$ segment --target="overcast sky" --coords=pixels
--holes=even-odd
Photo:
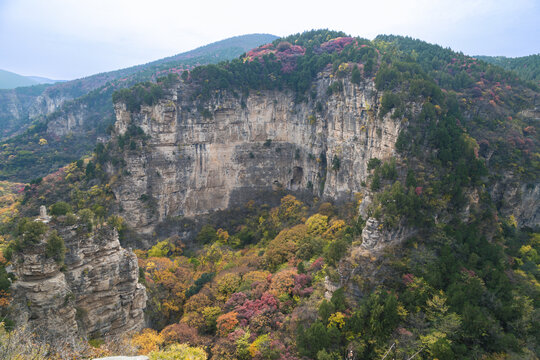
[[[371,39],[380,34],[394,34],[407,35],[469,54],[519,56],[540,53],[540,0],[395,0],[317,1],[274,0],[265,2],[252,0],[213,1],[199,0],[0,0],[0,68],[25,75],[43,76],[55,79],[71,79],[148,62],[233,36],[251,33],[268,33],[283,36],[312,29],[328,28]]]

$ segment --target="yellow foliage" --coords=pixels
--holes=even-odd
[[[209,306],[210,306],[212,302],[210,300],[206,295],[202,293],[198,293],[189,298],[186,302],[184,306],[184,310],[186,313],[189,312],[200,312],[204,307]]]
[[[270,221],[273,223],[275,227],[280,227],[284,224],[291,223],[297,223],[301,220],[305,213],[304,204],[291,195],[287,195],[281,199],[281,203],[279,207],[273,208],[270,212]]]
[[[186,324],[193,328],[197,328],[198,329],[203,327],[205,323],[205,319],[202,317],[200,313],[196,312],[186,312],[183,317],[182,316],[181,322]]]
[[[328,238],[333,238],[338,232],[344,228],[346,224],[343,220],[334,220],[336,221],[332,221],[330,227],[323,233],[323,237]]]
[[[312,236],[316,235],[320,235],[327,231],[328,227],[328,217],[324,215],[318,214],[314,214],[314,215],[307,219],[305,225],[307,226],[308,232]]]
[[[244,284],[249,285],[250,285],[255,282],[266,282],[268,277],[271,273],[267,271],[252,271],[245,274],[244,275],[242,279]]]
[[[252,357],[255,357],[258,353],[262,352],[267,348],[270,346],[270,340],[268,334],[264,334],[260,336],[249,346],[249,352]]]
[[[328,322],[328,327],[334,326],[340,329],[345,325],[345,316],[344,314],[340,312],[336,312],[329,317]]]
[[[136,335],[132,338],[132,344],[138,348],[138,354],[145,355],[151,352],[159,350],[159,346],[163,343],[163,339],[156,331],[152,329],[146,328],[140,333]]]
[[[229,233],[227,231],[220,228],[219,228],[216,233],[217,233],[218,241],[219,241],[224,244],[228,244],[228,241],[230,237]]]
[[[216,279],[219,294],[216,295],[216,299],[226,301],[229,295],[233,293],[237,290],[241,283],[241,279],[239,275],[231,273],[227,273]]]
[[[514,226],[512,227],[517,228],[517,221],[514,215],[512,215],[514,214],[510,215],[509,220],[509,225]]]

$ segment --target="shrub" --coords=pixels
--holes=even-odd
[[[319,214],[314,214],[314,215],[307,219],[305,223],[307,227],[308,233],[311,236],[322,235],[328,228],[328,216],[323,215]]]
[[[360,70],[359,70],[357,65],[355,65],[352,70],[351,75],[351,81],[355,84],[360,84],[361,80],[361,75]]]
[[[48,227],[47,225],[39,221],[33,221],[27,218],[23,218],[18,225],[18,233],[22,238],[22,243],[23,247],[33,245],[39,243],[42,235],[47,231]]]
[[[241,280],[240,276],[236,274],[231,273],[227,273],[217,278],[217,285],[219,294],[217,297],[227,301],[228,296],[235,292],[238,288],[240,286]]]
[[[325,261],[329,264],[334,265],[344,256],[346,252],[348,247],[348,243],[345,237],[338,237],[338,238],[329,243],[328,247],[326,248],[324,253]]]
[[[148,251],[148,257],[163,257],[167,256],[170,252],[174,251],[174,245],[170,244],[170,242],[166,240],[159,242],[155,245],[149,250]]]
[[[382,161],[377,158],[371,158],[370,160],[369,158],[367,169],[370,170],[374,169],[380,166],[381,162]]]
[[[187,290],[185,295],[186,299],[197,294],[202,288],[204,285],[212,280],[215,274],[213,273],[203,273],[188,290]]]
[[[381,107],[380,114],[381,118],[390,111],[394,108],[396,108],[400,106],[401,105],[401,101],[398,95],[391,92],[385,92],[381,100]]]
[[[279,272],[274,275],[270,288],[270,292],[275,296],[278,297],[285,294],[291,294],[294,288],[295,284],[295,275],[297,275],[297,272],[295,268],[286,269]]]
[[[207,224],[202,227],[200,231],[197,235],[196,240],[199,244],[210,244],[216,242],[218,239],[217,234],[215,228],[211,225]]]
[[[395,180],[397,176],[396,164],[395,159],[391,159],[390,161],[384,162],[380,168],[380,173],[383,179],[390,180]]]
[[[68,213],[72,212],[72,210],[71,206],[67,203],[63,201],[60,201],[50,206],[50,214],[54,216],[58,216],[65,215]]]
[[[338,156],[336,155],[334,155],[332,161],[332,170],[336,171],[335,172],[339,171],[341,164],[341,162]]]
[[[0,350],[2,355],[2,359],[7,360],[14,360],[25,359],[42,360],[49,359],[50,346],[37,342],[33,334],[24,328],[18,328],[8,332],[4,322],[0,322]]]
[[[84,226],[85,225],[88,231],[92,231],[93,227],[94,219],[94,213],[89,209],[82,209],[78,214],[81,222]]]
[[[217,326],[217,319],[221,313],[221,311],[220,307],[216,306],[209,306],[211,307],[206,307],[202,309],[202,316],[204,320],[204,323],[203,332],[210,334],[214,334],[216,332]]]
[[[49,235],[47,240],[46,251],[46,256],[50,258],[54,258],[54,259],[58,264],[62,264],[64,260],[65,256],[66,249],[63,238],[59,236],[56,231],[52,231]]]

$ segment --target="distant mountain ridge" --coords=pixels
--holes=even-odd
[[[111,82],[118,81],[110,85],[116,88],[123,88],[138,82],[151,80],[168,72],[179,72],[198,65],[213,63],[234,58],[253,48],[276,39],[276,36],[268,34],[251,34],[234,37],[203,46],[193,50],[144,64],[108,72],[96,74],[83,78],[51,85],[42,84],[38,86],[33,78],[25,85],[35,85],[21,88],[0,90],[0,138],[7,138],[25,129],[31,122],[39,117],[51,114],[67,101],[76,99]]]
[[[0,69],[0,89],[13,89],[18,87],[31,86],[41,84],[53,84],[62,81],[60,80],[54,80],[43,77],[35,76],[26,76],[5,70]]]
[[[0,138],[4,146],[0,154],[0,177],[28,181],[34,178],[45,175],[91,151],[99,138],[107,137],[107,128],[114,122],[114,112],[112,104],[112,95],[114,91],[142,82],[153,81],[170,73],[180,74],[199,65],[215,63],[232,59],[256,47],[278,39],[272,34],[249,34],[223,40],[183,53],[142,65],[94,75],[80,79],[49,85],[45,84],[0,91]],[[39,145],[39,138],[47,141],[47,145]]]
[[[488,63],[502,67],[507,70],[514,71],[525,80],[534,81],[532,82],[540,83],[540,53],[526,56],[513,58],[501,56],[474,56],[477,58]]]

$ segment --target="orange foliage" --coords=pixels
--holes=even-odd
[[[192,346],[198,344],[200,340],[196,329],[191,327],[184,323],[176,323],[165,327],[161,332],[160,335],[163,340],[164,344],[167,345],[174,343],[187,343]]]
[[[225,336],[233,330],[238,324],[237,313],[235,312],[230,312],[225,314],[221,315],[217,318],[217,329],[218,335],[223,336]]]
[[[273,275],[271,286],[270,284],[270,292],[277,297],[284,294],[290,294],[295,285],[294,277],[297,273],[297,270],[294,268],[290,268],[281,271]]]
[[[11,301],[11,297],[10,297],[9,293],[3,290],[0,290],[0,307],[5,307],[9,305]]]
[[[148,259],[146,266],[147,266],[147,270],[151,271],[154,270],[162,270],[173,269],[174,265],[172,261],[168,258],[164,257],[153,257]]]

